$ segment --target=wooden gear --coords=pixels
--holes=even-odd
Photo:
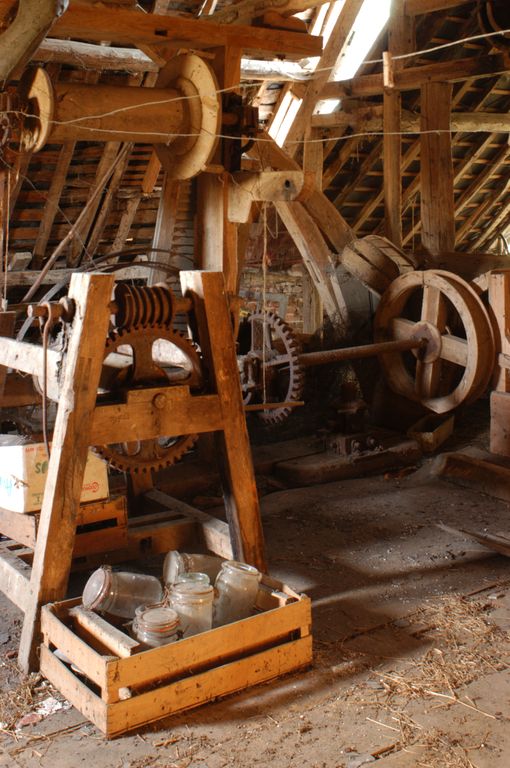
[[[25,613],[19,651],[19,662],[24,671],[37,666],[36,647],[39,636],[40,606],[65,596],[75,540],[77,515],[88,446],[152,440],[162,435],[181,435],[207,432],[216,434],[221,462],[227,514],[234,557],[265,570],[264,544],[255,483],[237,368],[230,313],[221,273],[192,271],[180,273],[183,295],[191,302],[193,321],[198,329],[198,338],[208,374],[206,393],[192,394],[188,385],[159,380],[144,387],[124,390],[123,399],[103,404],[96,402],[103,364],[104,346],[110,320],[113,276],[101,274],[73,274],[68,295],[75,307],[66,353],[63,358],[55,350],[47,349],[48,393],[58,393],[58,408],[46,483],[31,569],[11,552],[2,552],[0,556],[0,585],[5,594]],[[40,373],[44,352],[41,346],[0,337],[0,359],[4,365],[32,374]]]

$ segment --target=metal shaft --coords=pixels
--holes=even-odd
[[[394,352],[400,352],[423,348],[427,345],[427,340],[422,338],[409,338],[395,341],[382,342],[360,346],[349,347],[338,349],[306,353],[301,354],[298,358],[299,364],[305,367],[328,364],[345,360],[351,360],[371,357],[380,354]]]

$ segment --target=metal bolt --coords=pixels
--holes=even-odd
[[[165,395],[161,393],[158,393],[153,399],[153,404],[155,408],[159,409],[163,409],[166,405],[167,399]]]

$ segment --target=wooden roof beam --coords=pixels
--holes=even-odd
[[[356,131],[381,132],[383,128],[383,122],[379,107],[357,109],[354,113],[341,112],[324,115],[315,115],[312,119],[312,126],[316,128],[344,128],[351,127]],[[452,112],[450,119],[450,128],[452,132],[477,133],[481,132],[500,133],[510,133],[510,113],[502,113],[480,112],[466,113]],[[420,132],[420,115],[404,111],[401,120],[401,132],[411,134]]]
[[[474,4],[475,0],[404,0],[405,13],[410,16],[414,16],[426,14],[439,11],[449,10],[456,7],[468,4]]]
[[[507,52],[447,61],[442,61],[416,67],[410,67],[394,74],[394,88],[403,91],[419,89],[424,83],[437,82],[458,82],[468,79],[476,79],[504,74],[510,70],[510,57]],[[380,95],[384,93],[384,87],[383,74],[378,74],[358,76],[349,81],[327,83],[320,94],[320,99],[344,98],[346,96],[363,97]]]
[[[46,38],[32,56],[32,61],[44,63],[49,62],[56,62],[84,69],[94,69],[100,71],[122,71],[133,73],[158,72],[161,67],[155,60],[137,48],[113,47],[70,40],[62,40]],[[266,61],[247,58],[241,58],[241,79],[282,82],[289,81],[309,81],[314,74],[296,62],[278,60]]]
[[[183,17],[148,14],[124,8],[81,5],[72,5],[52,27],[52,36],[59,38],[78,38],[89,41],[100,42],[106,39],[116,44],[151,45],[169,44],[177,47],[210,48],[222,46],[234,46],[246,51],[266,52],[300,58],[321,55],[323,38],[297,32],[241,25],[219,24],[204,20],[191,19]]]
[[[289,16],[324,4],[325,0],[241,0],[241,2],[235,3],[222,8],[207,18],[217,23],[234,24],[250,24],[252,19],[263,16],[266,11],[275,10],[283,16]]]
[[[58,16],[62,14],[65,9],[66,4],[65,0],[20,0],[18,12],[13,20],[0,36],[0,83],[8,80],[16,69],[23,67],[30,59],[31,55],[45,36]]]

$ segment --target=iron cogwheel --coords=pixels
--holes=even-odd
[[[160,382],[188,385],[195,388],[200,386],[202,379],[200,358],[195,345],[181,334],[163,326],[135,327],[110,334],[105,345],[105,362],[101,379],[101,391],[113,393],[129,386],[156,385]],[[175,463],[195,444],[198,434],[177,435],[145,440],[138,440],[122,443],[95,446],[95,450],[108,461],[110,465],[122,471],[136,473],[162,469]],[[165,360],[165,351],[155,344],[160,340],[169,343],[178,352]],[[125,364],[118,358],[125,355]],[[110,355],[116,356],[113,360],[107,361]],[[167,346],[166,353],[170,351]]]
[[[303,391],[304,374],[299,362],[300,347],[291,328],[274,312],[257,312],[250,315],[248,319],[251,327],[249,352],[238,357],[242,391],[245,403],[270,401],[275,402],[290,402],[300,400]],[[284,407],[258,411],[258,417],[268,425],[276,425],[282,423],[292,412],[292,407]]]

